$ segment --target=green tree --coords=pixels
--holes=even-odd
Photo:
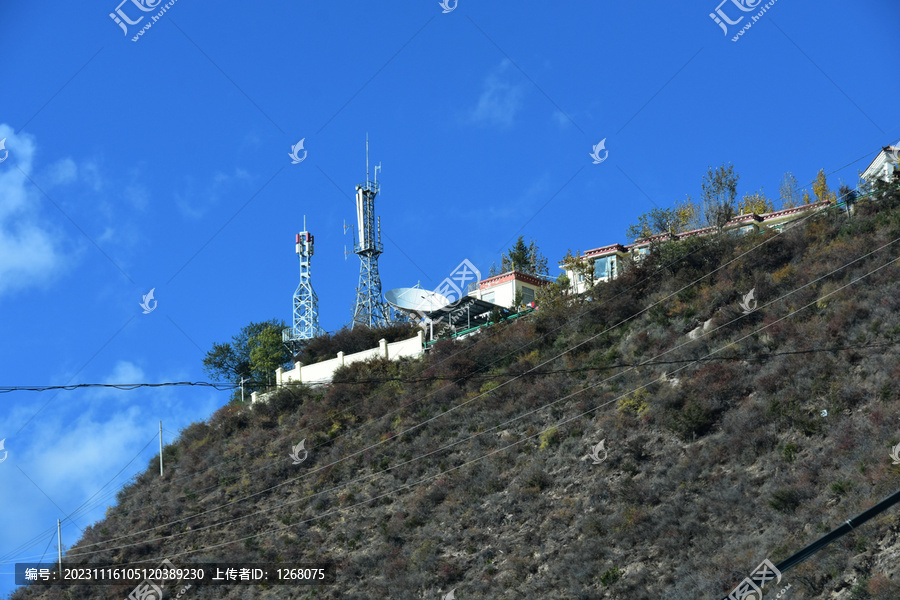
[[[252,391],[260,389],[271,377],[276,367],[287,367],[292,359],[289,349],[281,343],[281,332],[285,326],[283,321],[273,319],[268,321],[253,322],[242,328],[238,334],[233,337],[231,342],[214,343],[212,348],[203,359],[204,370],[212,379],[240,384],[242,377],[246,382],[244,386]],[[240,390],[236,390],[232,399],[240,398]]]
[[[647,239],[658,233],[653,230],[651,226],[650,213],[643,213],[638,218],[638,222],[630,225],[626,230],[626,236],[633,242]]]
[[[263,374],[265,383],[269,384],[276,368],[285,366],[290,358],[290,352],[285,356],[287,349],[282,340],[281,328],[268,327],[249,340],[250,351],[249,358],[251,373]]]
[[[579,275],[585,280],[586,289],[593,287],[595,283],[595,270],[593,260],[588,260],[583,257],[579,249],[574,256],[569,248],[562,261],[566,271],[572,271],[576,276],[576,280]]]
[[[501,255],[501,272],[517,271],[524,273],[546,278],[549,275],[547,259],[541,254],[533,238],[529,244],[525,244],[523,236],[519,236],[518,241],[508,250],[508,255],[505,253]]]
[[[769,213],[774,211],[774,204],[764,194],[761,189],[751,194],[744,195],[743,199],[739,206],[740,214],[747,214],[754,213],[758,215]]]
[[[548,262],[546,258],[541,253],[535,241],[531,239],[528,246],[528,262],[530,270],[530,274],[546,278],[549,277]]]
[[[826,200],[832,203],[836,201],[836,194],[830,190],[827,184],[826,177],[824,169],[820,169],[817,175],[816,180],[813,185],[813,191],[816,197],[817,201],[822,201]]]
[[[799,204],[799,186],[796,177],[790,172],[786,172],[782,179],[779,190],[783,209],[796,208]]]
[[[857,191],[842,183],[839,188],[838,193],[838,198],[841,202],[845,203],[847,207],[852,206],[856,201],[858,197]]]
[[[704,177],[701,185],[702,193],[703,215],[707,225],[721,230],[724,226],[735,214],[735,200],[737,193],[737,183],[739,179],[739,174],[735,173],[733,165],[729,164],[727,167],[723,165],[715,169],[710,167]]]
[[[528,247],[524,241],[523,236],[519,236],[513,247],[509,248],[508,255],[503,255],[502,266],[503,272],[516,271],[525,272],[528,266]]]
[[[626,234],[631,241],[644,240],[659,234],[667,233],[671,236],[697,228],[698,222],[699,207],[693,201],[689,195],[684,201],[677,202],[674,207],[662,209],[657,207],[653,208],[650,212],[640,215],[636,224],[629,225]]]
[[[535,300],[539,309],[545,308],[559,307],[563,305],[570,292],[570,281],[565,274],[560,274],[555,281],[543,286],[537,290]]]

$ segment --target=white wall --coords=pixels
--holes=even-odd
[[[348,355],[340,351],[336,358],[308,365],[295,364],[294,368],[288,371],[284,371],[280,368],[276,370],[276,381],[279,386],[292,382],[300,382],[313,385],[329,383],[332,379],[335,370],[341,366],[378,357],[394,360],[404,357],[418,357],[422,355],[424,346],[424,334],[421,330],[415,337],[389,344],[383,339],[379,341],[379,347]]]

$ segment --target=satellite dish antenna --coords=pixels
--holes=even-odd
[[[388,290],[384,295],[385,300],[392,306],[399,310],[416,313],[426,313],[435,311],[450,304],[450,301],[445,297],[437,292],[425,290],[417,286],[411,288],[407,287]]]

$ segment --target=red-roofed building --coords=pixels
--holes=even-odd
[[[630,255],[637,259],[648,253],[652,243],[673,239],[669,234],[659,234],[649,238],[624,246],[617,243],[587,251],[582,256],[582,260],[592,261],[594,268],[594,282],[608,281],[616,277],[621,272],[623,260]],[[788,223],[829,205],[830,201],[826,200],[760,215],[753,213],[743,214],[733,218],[724,226],[723,230],[739,234],[764,231],[769,229],[780,230]],[[564,270],[571,283],[574,293],[582,293],[588,288],[584,277],[566,268],[563,263],[559,263],[560,268]],[[712,227],[707,227],[674,235],[674,239],[682,239],[715,233],[716,229]]]
[[[517,271],[512,271],[490,277],[479,282],[477,288],[470,291],[468,295],[506,308],[515,309],[514,303],[517,293],[521,293],[521,305],[527,305],[534,302],[536,292],[540,287],[547,285],[550,281],[537,276]]]

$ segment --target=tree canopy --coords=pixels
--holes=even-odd
[[[523,236],[519,236],[513,247],[501,255],[501,262],[500,273],[516,271],[544,278],[549,277],[548,261],[541,253],[536,243],[532,238],[526,246]],[[498,274],[495,265],[491,266],[491,276]]]
[[[737,193],[737,183],[740,177],[734,170],[733,165],[729,164],[727,167],[723,165],[714,169],[710,166],[701,184],[702,194],[703,215],[707,225],[721,230],[727,222],[736,215],[735,200]]]
[[[685,200],[676,202],[676,206],[664,209],[656,207],[647,213],[640,215],[637,223],[631,225],[626,229],[626,234],[630,240],[635,241],[647,239],[656,235],[666,233],[674,235],[698,228],[700,208],[688,195]]]
[[[782,209],[796,208],[799,204],[799,186],[796,177],[790,172],[786,172],[783,176],[779,190],[782,203]]]
[[[291,352],[282,342],[282,331],[285,327],[284,321],[273,319],[268,321],[253,322],[242,328],[238,334],[233,337],[231,342],[214,343],[212,348],[203,359],[204,371],[212,378],[219,381],[225,380],[239,385],[242,378],[246,381],[245,387],[253,391],[263,388],[273,377],[275,369],[279,367],[287,367],[291,361]],[[235,397],[240,397],[238,390]]]
[[[745,214],[754,213],[758,215],[769,213],[775,211],[774,203],[760,190],[751,194],[745,194],[739,206],[739,214]]]
[[[831,202],[836,202],[836,194],[830,190],[828,186],[824,169],[819,169],[816,180],[813,185],[813,191],[816,197],[816,201],[820,201],[827,200]]]

